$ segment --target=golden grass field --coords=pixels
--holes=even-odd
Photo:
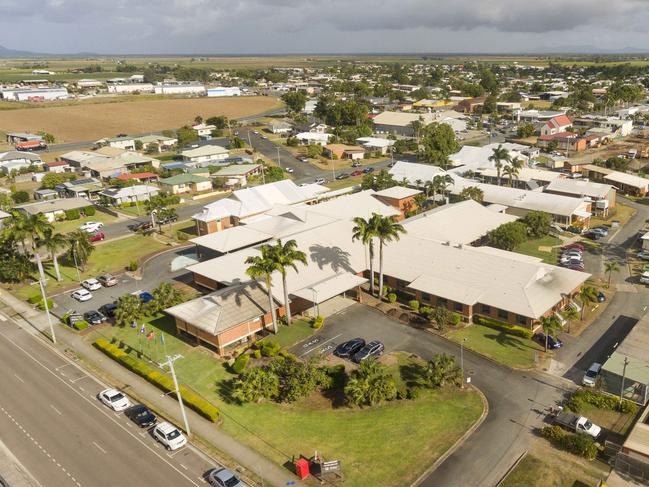
[[[176,128],[192,122],[197,115],[207,118],[211,116],[225,115],[229,118],[239,118],[263,113],[280,106],[279,100],[273,97],[257,96],[244,97],[176,99],[162,99],[108,103],[79,104],[38,108],[31,108],[0,111],[0,132],[28,132],[35,133],[42,131],[52,133],[56,138],[57,143],[91,141],[106,137],[111,137],[120,133],[137,134]]]

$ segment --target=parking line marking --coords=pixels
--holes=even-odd
[[[98,444],[94,441],[92,442],[94,446],[96,446],[99,450],[105,454],[107,453],[106,450],[105,450]]]
[[[60,415],[62,415],[62,414],[54,405],[50,404],[50,406],[54,411]]]
[[[25,383],[23,379],[19,376],[16,374],[13,375],[17,378],[15,379],[18,379],[21,383]]]
[[[184,465],[180,463],[179,462],[179,466],[186,470],[188,470],[188,468]]]
[[[0,314],[0,321],[4,321],[3,322],[7,321],[7,318],[2,314]]]
[[[342,335],[342,333],[320,343],[316,346],[310,349],[299,356],[301,358],[315,350],[325,344],[336,339]]]
[[[81,380],[88,378],[88,377],[89,376],[85,375],[81,377],[70,381],[72,382],[70,383],[75,383]]]

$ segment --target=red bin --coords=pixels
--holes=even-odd
[[[309,475],[309,461],[303,458],[299,458],[295,464],[296,473],[298,477],[302,480],[306,479]]]

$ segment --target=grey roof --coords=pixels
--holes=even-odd
[[[73,198],[64,198],[46,201],[42,201],[20,205],[15,207],[15,209],[20,210],[32,215],[40,213],[47,213],[57,211],[61,211],[84,208],[89,206],[93,206],[91,202],[83,198],[77,197]]]
[[[214,176],[219,177],[237,176],[246,175],[249,173],[259,169],[261,164],[237,164],[224,167],[214,174]]]

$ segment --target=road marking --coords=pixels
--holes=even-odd
[[[22,383],[25,383],[23,379],[21,377],[16,374],[13,375]]]
[[[94,441],[91,443],[98,448],[101,452],[105,454],[107,453],[106,450],[105,450],[98,444]]]
[[[85,389],[83,387],[79,386],[79,390],[86,392],[85,391]]]
[[[62,414],[54,405],[50,404],[50,406],[54,411],[60,415],[62,415]]]
[[[60,377],[44,364],[31,354],[4,334],[0,332],[0,334],[10,345],[15,347],[46,371],[51,374],[62,383],[80,397],[128,434],[141,444],[180,475],[194,485],[199,486],[195,482],[186,475],[174,465],[157,452],[149,445],[132,433],[125,427],[108,413],[98,406],[95,402],[94,395],[89,399],[78,391],[71,385]],[[41,346],[51,352],[51,349],[44,344],[36,341]],[[106,387],[108,385],[101,383],[98,379],[92,378],[98,383]],[[82,373],[83,371],[80,367],[73,363],[66,364],[76,366]],[[80,485],[77,481],[77,486],[80,487]]]
[[[8,320],[7,319],[3,314],[0,314],[0,321],[4,322]]]
[[[62,368],[67,366],[74,365],[70,363],[66,363],[62,365],[55,368],[56,371],[57,369],[57,371]]]
[[[86,375],[82,376],[84,377],[80,377],[76,379],[72,380],[71,379],[71,383],[75,383],[81,380],[88,378],[88,376]]]
[[[301,358],[315,350],[321,346],[327,343],[336,339],[342,335],[342,333],[341,333],[323,342],[318,344],[317,346],[310,349],[299,356]]]
[[[188,470],[188,468],[184,465],[180,463],[179,462],[179,466],[186,470]]]

